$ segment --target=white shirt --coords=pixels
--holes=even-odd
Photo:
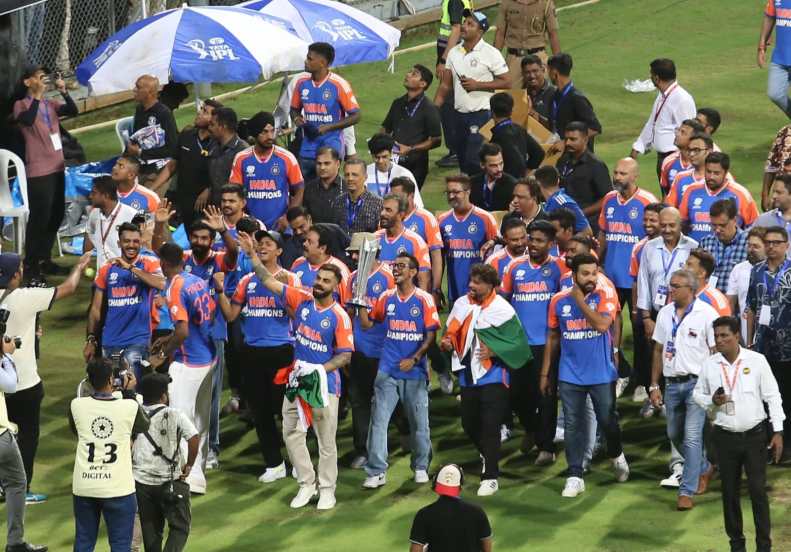
[[[20,336],[22,340],[22,347],[16,350],[12,356],[18,374],[17,392],[31,388],[38,384],[41,380],[38,373],[35,352],[36,315],[43,311],[49,310],[55,298],[55,288],[29,288],[18,288],[10,292],[1,302],[10,313],[7,323],[6,335],[13,336]],[[0,290],[1,295],[6,290]]]
[[[368,191],[380,197],[390,193],[390,183],[394,178],[401,177],[409,178],[415,184],[414,203],[417,208],[423,208],[424,204],[413,173],[408,169],[395,163],[391,163],[391,169],[386,172],[378,171],[374,163],[367,165],[366,187]]]
[[[638,283],[637,307],[647,311],[653,309],[658,311],[665,305],[654,302],[660,286],[668,286],[670,278],[674,272],[682,268],[691,251],[697,247],[697,242],[689,237],[682,235],[674,251],[670,251],[665,245],[663,237],[658,237],[648,241],[644,247],[638,273]]]
[[[666,89],[665,93],[658,93],[651,112],[640,134],[631,148],[640,153],[653,149],[661,153],[676,151],[678,147],[674,146],[675,132],[685,119],[695,119],[697,112],[695,102],[691,95],[675,82]]]
[[[481,39],[475,45],[468,53],[461,42],[451,49],[447,57],[446,68],[452,72],[454,92],[454,107],[458,112],[469,113],[490,109],[489,101],[494,92],[490,91],[479,91],[467,92],[461,85],[461,76],[481,82],[491,82],[497,77],[509,72],[508,67],[500,51]]]
[[[180,474],[186,460],[185,456],[186,448],[183,443],[198,434],[196,427],[182,411],[168,406],[158,404],[142,406],[144,410],[151,419],[151,424],[148,432],[152,439],[161,449],[164,455],[169,459],[175,458],[177,465],[175,469],[175,478]],[[132,452],[132,463],[134,479],[142,484],[157,485],[172,480],[170,464],[161,457],[154,454],[154,448],[144,435],[138,435],[133,443]],[[151,417],[152,411],[157,413]]]
[[[729,276],[726,291],[727,297],[737,297],[737,301],[738,313],[734,311],[734,315],[738,314],[741,321],[741,332],[742,340],[746,339],[747,333],[746,309],[747,303],[747,296],[749,287],[751,271],[753,266],[749,261],[745,260],[735,265]]]
[[[121,256],[117,227],[126,222],[131,222],[138,210],[119,201],[111,213],[106,217],[99,208],[93,208],[88,216],[86,231],[97,252],[97,270],[109,260]]]
[[[714,354],[705,361],[693,394],[694,400],[702,407],[714,412],[713,424],[732,432],[743,432],[753,428],[766,418],[764,402],[768,403],[769,415],[774,432],[782,431],[785,417],[778,385],[767,361],[762,354],[740,347],[740,352],[734,364],[730,364],[721,353]],[[724,406],[715,406],[711,397],[719,387],[723,387],[726,395],[730,395],[734,405],[734,415],[726,414]],[[733,388],[728,383],[735,381]]]
[[[710,356],[715,343],[712,322],[720,316],[711,306],[700,300],[693,300],[692,308],[686,316],[678,317],[675,304],[671,303],[663,307],[658,314],[652,339],[662,348],[663,376],[668,377],[678,377],[688,375],[698,375],[703,362]],[[672,331],[675,324],[679,325],[674,339]]]

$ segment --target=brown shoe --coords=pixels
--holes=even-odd
[[[687,511],[693,509],[694,505],[692,498],[688,496],[684,495],[679,495],[677,502],[677,511]]]
[[[697,489],[696,494],[700,495],[706,492],[710,481],[714,474],[715,469],[715,465],[710,465],[709,469],[702,473],[699,479],[699,484]]]

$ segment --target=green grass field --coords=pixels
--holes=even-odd
[[[766,73],[755,68],[754,55],[763,2],[759,0],[603,0],[597,4],[560,13],[562,47],[575,56],[574,83],[588,94],[605,129],[596,151],[610,166],[628,152],[650,109],[654,94],[630,94],[621,87],[624,79],[647,78],[649,60],[659,56],[676,59],[680,82],[693,93],[698,105],[721,109],[724,123],[715,140],[733,159],[732,173],[758,196],[765,155],[776,130],[787,122],[765,96]],[[663,420],[637,418],[637,404],[620,402],[626,454],[633,468],[630,482],[616,486],[606,459],[595,464],[583,496],[575,500],[561,499],[563,458],[549,470],[539,470],[517,452],[518,438],[505,444],[500,493],[482,502],[476,498],[478,457],[460,428],[458,402],[435,394],[430,408],[435,467],[450,460],[465,465],[468,477],[467,498],[482,504],[491,518],[497,550],[566,551],[698,551],[727,550],[717,481],[690,513],[675,512],[675,493],[658,488],[658,480],[665,475],[668,452]],[[435,498],[429,488],[411,483],[408,456],[395,449],[387,487],[365,493],[359,488],[364,472],[341,468],[337,493],[338,507],[321,515],[312,508],[294,511],[287,506],[297,487],[291,478],[265,487],[255,481],[262,470],[254,434],[233,417],[222,421],[222,470],[209,473],[209,494],[194,500],[190,550],[405,551],[410,524],[415,511]],[[54,551],[70,550],[73,533],[70,482],[75,442],[67,427],[64,414],[83,372],[81,357],[89,285],[83,284],[77,297],[57,306],[44,317],[41,370],[46,387],[41,441],[37,462],[34,490],[50,493],[50,502],[28,508],[27,535],[32,542],[44,542]],[[358,129],[358,149],[364,149],[364,139],[376,132],[393,98],[401,93],[402,73],[414,63],[434,64],[432,48],[396,57],[396,74],[388,74],[384,63],[354,67],[340,71],[353,85],[363,110],[363,120]],[[775,550],[791,550],[789,469],[771,467],[770,471]],[[244,116],[273,106],[280,86],[272,85],[226,102]],[[117,142],[112,128],[79,135],[91,159],[102,159],[117,153]],[[439,185],[445,173],[433,170],[423,194],[430,209],[444,207]],[[657,193],[653,154],[642,158],[643,185]],[[342,466],[351,450],[349,419],[339,427],[339,449]],[[418,33],[404,38],[404,47],[432,40],[432,34]],[[747,541],[753,540],[749,500],[744,501]],[[103,117],[129,115],[131,106],[105,110]],[[179,127],[192,119],[188,109],[178,111]],[[96,122],[96,114],[74,121],[71,126]],[[104,541],[96,549],[108,550]]]

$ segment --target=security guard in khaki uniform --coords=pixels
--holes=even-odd
[[[506,59],[512,80],[512,88],[518,89],[522,87],[521,68],[521,61],[524,56],[531,54],[539,55],[545,65],[548,58],[546,50],[546,35],[554,54],[561,51],[555,9],[554,0],[502,0],[497,22],[497,31],[494,44],[497,49],[507,48],[507,55]]]

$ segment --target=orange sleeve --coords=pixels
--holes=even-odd
[[[430,259],[429,250],[425,242],[421,239],[417,239],[414,241],[415,253],[415,257],[417,258],[419,267],[419,271],[431,271],[431,263]]]
[[[155,257],[143,257],[143,261],[144,269],[148,272],[154,274],[160,274],[162,273],[159,259]]]
[[[370,318],[378,322],[383,322],[385,318],[385,304],[390,294],[383,294],[374,302],[373,307],[369,314]]]
[[[498,235],[498,229],[494,217],[487,212],[483,217],[485,222],[486,228],[486,236],[487,240],[491,240],[495,239]]]
[[[283,291],[283,299],[288,307],[295,310],[304,302],[310,298],[308,294],[302,290],[296,287],[285,285]]]
[[[680,205],[678,205],[679,210],[682,221],[689,220],[689,193],[693,187],[688,187],[681,199]]]
[[[443,247],[443,243],[437,219],[435,217],[428,215],[423,215],[427,244],[430,249],[441,248]]]
[[[350,277],[348,273],[343,273],[341,282],[338,287],[338,292],[341,306],[344,306],[351,298],[351,294]]]
[[[243,179],[241,167],[243,158],[242,153],[244,152],[240,152],[234,159],[232,166],[231,173],[229,177],[229,183],[239,185],[243,185]]]
[[[620,306],[614,290],[607,290],[600,290],[599,293],[601,300],[598,305],[597,310],[600,314],[605,314],[614,319],[615,317],[615,313],[619,312]]]
[[[292,93],[290,105],[291,109],[302,109],[301,95],[300,90],[300,86],[304,79],[300,79],[295,85]]]
[[[667,205],[671,206],[678,207],[679,200],[678,195],[678,189],[679,173],[677,173],[672,183],[671,182],[670,190],[666,198]]]
[[[336,312],[337,323],[335,329],[334,338],[335,336],[335,346],[336,352],[347,352],[354,351],[353,333],[350,319],[346,313],[340,308]]]
[[[599,215],[598,220],[598,224],[599,228],[602,232],[606,232],[606,222],[605,211],[609,197],[609,193],[604,199]]]
[[[515,261],[509,262],[504,271],[501,283],[501,289],[503,293],[510,294],[513,292],[513,284],[512,271]]]
[[[183,286],[183,279],[177,277],[173,282],[168,290],[167,299],[171,320],[174,322],[187,322],[189,319],[189,314],[182,300],[181,293]]]
[[[232,302],[240,305],[244,304],[246,300],[247,290],[247,285],[250,279],[250,275],[246,275],[241,278],[232,297]]]
[[[421,295],[421,300],[424,306],[423,311],[423,318],[424,324],[427,330],[434,330],[440,328],[440,320],[433,298],[427,294],[425,295]]]
[[[769,17],[776,17],[776,12],[774,4],[774,0],[767,0],[766,6],[765,9],[765,15]]]
[[[287,176],[290,187],[294,188],[298,188],[303,184],[304,180],[299,164],[293,156],[289,156],[285,159],[288,166],[287,172]]]
[[[757,205],[753,198],[749,196],[742,196],[740,199],[740,215],[744,222],[745,227],[752,225],[758,217],[758,212]]]
[[[556,310],[558,301],[561,296],[561,293],[556,293],[552,298],[549,305],[547,323],[548,328],[555,329],[559,328],[559,322],[557,316]]]
[[[639,263],[638,259],[642,248],[638,242],[633,248],[630,258],[629,275],[635,278],[637,277],[639,269]]]
[[[352,113],[360,109],[359,105],[352,89],[348,82],[344,80],[340,82],[335,82],[338,89],[338,96],[339,102],[346,113]]]
[[[103,291],[107,289],[107,276],[112,265],[111,263],[105,263],[99,270],[94,282],[97,288]]]

